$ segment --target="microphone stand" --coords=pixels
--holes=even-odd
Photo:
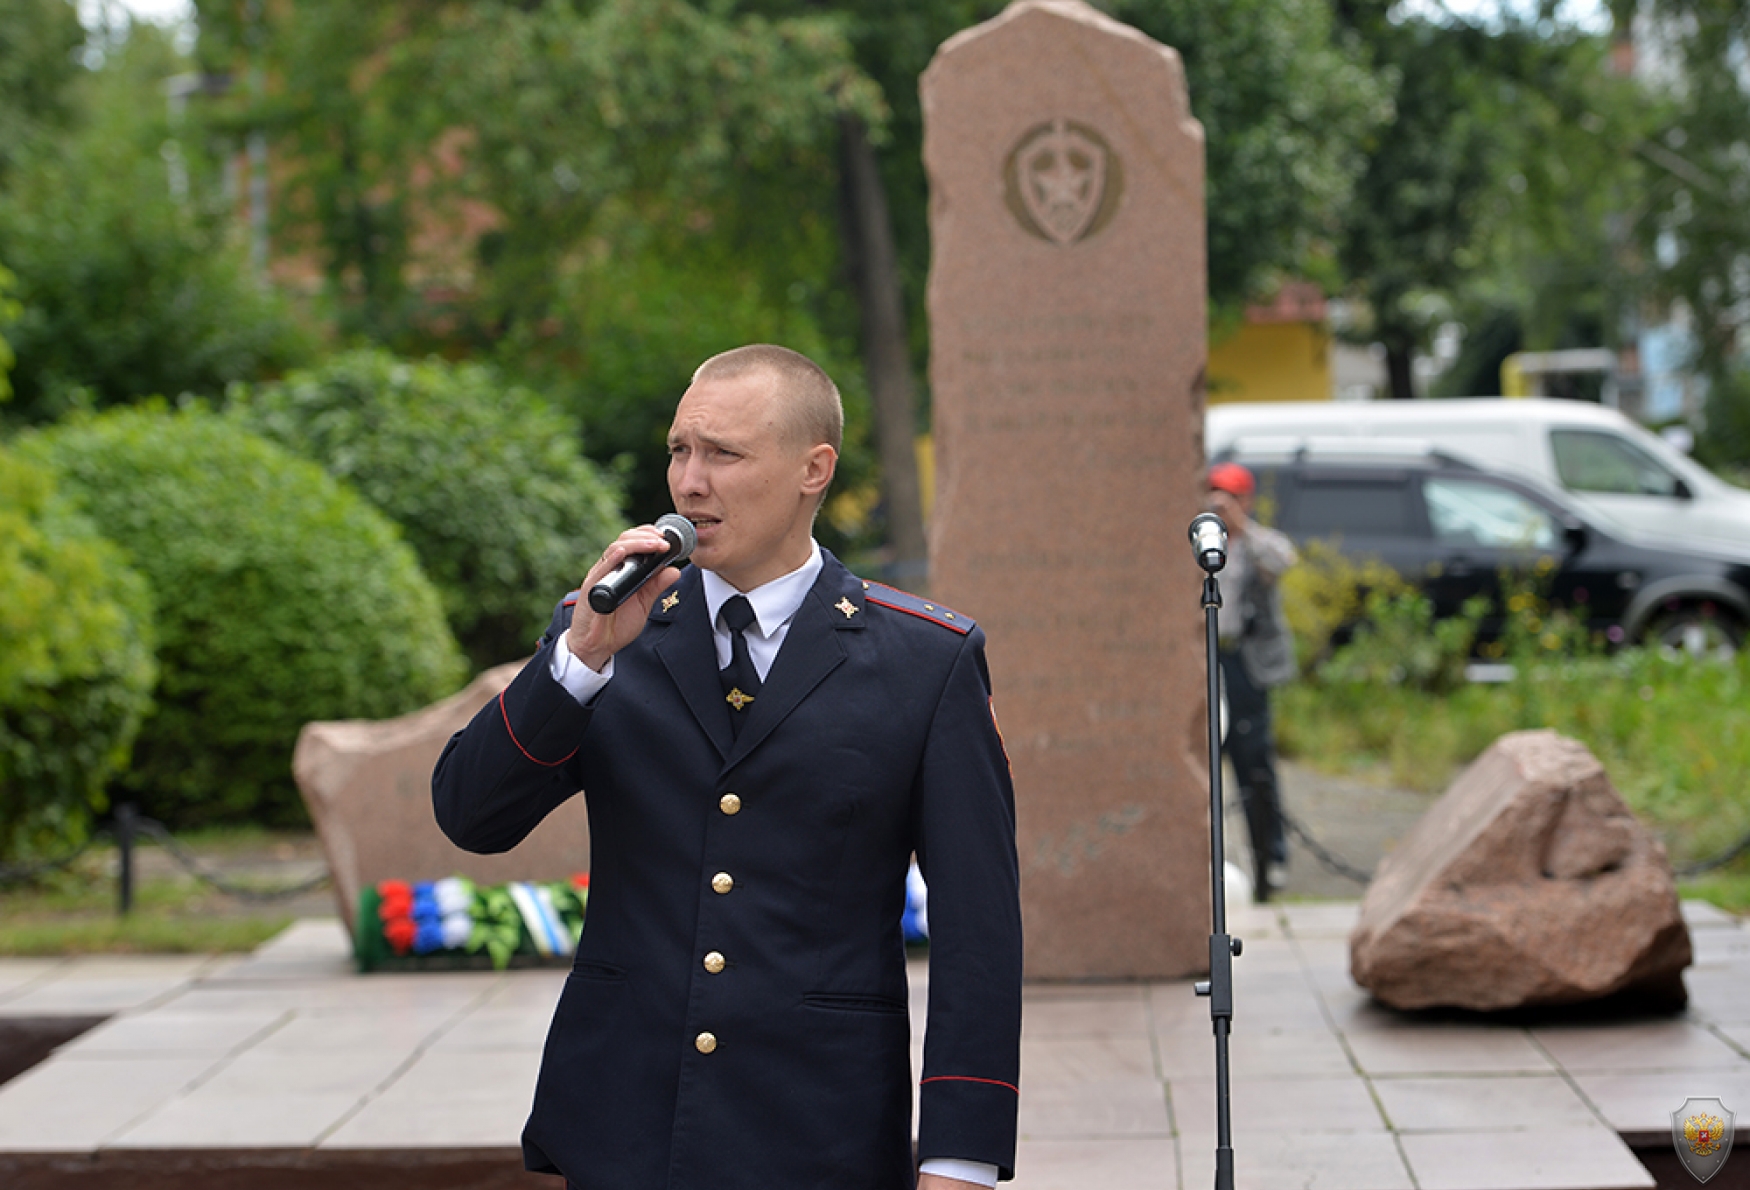
[[[1228,1042],[1233,1014],[1233,959],[1242,952],[1241,940],[1226,933],[1221,745],[1219,717],[1220,681],[1217,613],[1223,602],[1215,575],[1226,563],[1226,527],[1211,514],[1202,514],[1192,523],[1192,536],[1198,563],[1206,571],[1201,598],[1205,614],[1210,800],[1212,932],[1209,938],[1210,979],[1194,984],[1195,995],[1208,997],[1216,1047],[1216,1113],[1215,1190],[1233,1190],[1235,1169],[1231,1137]],[[1208,548],[1209,540],[1198,538],[1199,522],[1214,521],[1220,528],[1220,549]]]

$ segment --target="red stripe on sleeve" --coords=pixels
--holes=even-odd
[[[920,1081],[920,1085],[938,1081],[965,1081],[1000,1086],[1010,1090],[1018,1095],[1018,1087],[1010,1083],[1000,1080],[968,1076],[931,1076]]]
[[[556,761],[548,762],[540,760],[532,755],[518,740],[510,723],[504,701],[504,694],[502,690],[498,697],[502,717],[508,734],[512,742],[523,755],[532,762],[542,767],[556,767],[563,764],[574,756],[579,749],[574,748],[572,752]]]

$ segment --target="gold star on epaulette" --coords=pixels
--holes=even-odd
[[[735,687],[725,696],[726,700],[736,712],[741,711],[755,700],[754,696],[747,695]]]
[[[855,615],[860,609],[855,605],[851,603],[847,597],[842,597],[840,601],[834,605],[835,609],[841,611],[848,620]]]
[[[661,610],[666,613],[672,611],[681,599],[678,593],[671,593],[661,600]]]

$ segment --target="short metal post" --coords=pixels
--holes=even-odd
[[[133,857],[136,832],[137,808],[133,802],[122,802],[115,807],[114,830],[118,851],[119,866],[118,873],[118,914],[124,917],[132,913],[134,874]]]

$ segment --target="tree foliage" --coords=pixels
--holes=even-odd
[[[71,91],[72,127],[52,137],[41,136],[21,146],[14,167],[0,182],[0,257],[16,276],[15,296],[21,308],[7,335],[16,354],[10,419],[42,423],[80,406],[106,406],[154,394],[221,393],[225,383],[268,375],[303,357],[308,346],[282,301],[256,280],[234,238],[234,224],[217,186],[190,185],[185,197],[173,192],[174,166],[199,173],[197,156],[182,153],[168,123],[162,83],[182,65],[160,31],[139,25],[99,68],[81,73]]]
[[[1750,49],[1750,7],[1738,0],[1652,0],[1638,7],[1637,33],[1655,106],[1647,137],[1636,148],[1648,167],[1634,231],[1647,269],[1649,295],[1692,319],[1698,369],[1711,381],[1703,450],[1719,462],[1750,465],[1750,318],[1750,74],[1745,65]]]
[[[1343,27],[1393,83],[1394,118],[1365,144],[1366,160],[1345,219],[1341,260],[1349,294],[1365,314],[1351,332],[1386,345],[1393,396],[1414,395],[1411,361],[1441,324],[1457,318],[1488,332],[1461,372],[1497,391],[1496,367],[1505,348],[1596,345],[1616,329],[1609,285],[1621,269],[1617,214],[1632,180],[1630,153],[1636,117],[1630,87],[1608,70],[1608,38],[1537,13],[1524,17],[1507,5],[1484,17],[1396,14],[1381,0],[1342,0]]]
[[[126,564],[121,553],[56,495],[49,471],[0,448],[0,861],[36,852],[58,853],[87,837],[93,818],[106,807],[105,784],[122,770],[148,707],[156,673],[153,657],[153,608],[144,579]]]
[[[437,597],[393,523],[316,466],[196,406],[176,413],[148,405],[82,418],[19,437],[17,450],[54,470],[60,488],[146,577],[157,599],[157,702],[136,743],[132,765],[117,783],[152,815],[170,824],[302,822],[304,812],[289,771],[297,733],[307,721],[398,716],[455,691],[465,669]]]
[[[332,357],[316,368],[291,374],[281,382],[232,392],[231,410],[244,426],[318,463],[400,525],[443,601],[449,623],[477,668],[525,657],[560,594],[579,585],[589,562],[619,533],[622,523],[617,483],[581,456],[575,424],[526,387],[506,384],[488,367],[437,360],[403,361],[380,351],[356,351]]]
[[[1196,0],[1113,0],[1110,11],[1179,51],[1184,60],[1193,113],[1203,124],[1206,136],[1209,288],[1212,305],[1230,312],[1262,295],[1285,277],[1304,276],[1334,284],[1340,227],[1367,140],[1391,112],[1389,81],[1371,69],[1368,59],[1336,36],[1328,0],[1232,0],[1216,6]]]
[[[78,71],[73,55],[85,38],[75,6],[67,0],[0,0],[0,186],[18,165],[20,157],[47,134],[67,123],[71,116],[70,87]]]

